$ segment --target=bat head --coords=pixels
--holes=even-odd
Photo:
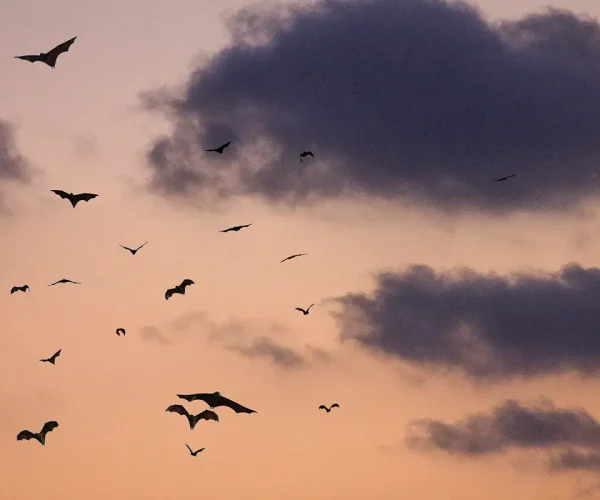
[[[221,397],[221,393],[218,391],[217,391],[212,394],[218,398],[219,397]]]

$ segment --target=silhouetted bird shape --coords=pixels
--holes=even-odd
[[[195,284],[191,279],[184,279],[181,283],[181,284],[169,289],[165,292],[165,299],[168,300],[172,295],[177,293],[180,294],[185,295],[186,287],[190,285]]]
[[[179,414],[185,416],[189,422],[190,430],[193,430],[197,423],[201,420],[213,420],[218,422],[219,418],[217,414],[213,411],[209,410],[205,410],[197,415],[192,415],[181,405],[170,405],[165,411]]]
[[[87,193],[82,193],[78,194],[68,193],[62,190],[50,190],[59,196],[64,199],[68,199],[74,208],[80,201],[84,201],[88,202],[98,196],[97,194]]]
[[[57,281],[47,286],[53,286],[59,284],[71,283],[72,284],[81,284],[80,282],[76,282],[68,279],[64,279],[64,278],[62,279]]]
[[[204,151],[209,152],[215,152],[221,154],[223,154],[224,150],[231,144],[231,141],[228,141],[228,142],[222,145],[217,148],[207,149]]]
[[[247,408],[236,402],[224,397],[218,391],[213,393],[201,393],[185,395],[176,395],[180,398],[190,402],[197,400],[201,400],[208,404],[211,409],[223,406],[229,407],[237,413],[257,413],[254,410]]]
[[[252,225],[251,223],[249,224],[231,227],[227,229],[223,230],[219,231],[223,233],[234,231],[236,232],[244,228],[250,227]]]
[[[142,248],[148,243],[148,241],[134,249],[132,249],[130,248],[119,244],[119,246],[131,252],[132,255],[134,255]]]
[[[494,182],[500,182],[505,181],[511,178],[516,176],[516,174],[512,174],[510,175],[496,179],[495,178]]]
[[[205,448],[201,448],[195,451],[192,450],[188,444],[186,444],[186,446],[188,449],[191,455],[195,457],[198,453],[202,452]]]
[[[339,408],[339,406],[336,402],[329,407],[329,408],[324,405],[319,406],[319,409],[323,409],[328,413],[334,408]]]
[[[60,349],[50,357],[46,359],[42,359],[39,361],[43,362],[47,362],[50,363],[54,365],[58,356],[60,356],[62,349]]]
[[[118,336],[122,335],[120,334],[122,333],[124,337],[126,334],[126,330],[123,328],[117,328],[116,331],[116,335]]]
[[[48,52],[46,53],[41,53],[38,55],[34,55],[14,56],[16,58],[28,61],[32,63],[39,61],[44,63],[54,69],[59,55],[65,52],[67,52],[76,39],[78,37],[74,37],[69,40],[58,45]]]
[[[310,157],[314,158],[314,155],[312,151],[305,151],[300,154],[300,161],[304,161],[303,159],[308,156],[312,156]]]
[[[288,257],[279,262],[281,263],[298,257],[308,255],[305,253],[301,254],[295,254]]]
[[[50,421],[45,423],[42,429],[39,433],[34,433],[28,430],[24,430],[20,432],[17,436],[17,441],[22,440],[26,440],[35,439],[45,446],[45,442],[47,433],[50,432],[60,425],[55,421]]]
[[[10,293],[12,294],[19,291],[24,292],[26,292],[30,290],[30,288],[28,285],[25,285],[21,286],[13,286]]]
[[[308,315],[311,307],[315,305],[313,304],[312,304],[305,310],[299,307],[296,307],[295,309],[302,312],[304,316],[305,315]]]

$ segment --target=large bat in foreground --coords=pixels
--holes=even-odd
[[[214,412],[210,410],[206,410],[196,415],[192,415],[181,405],[170,405],[165,411],[169,412],[173,412],[186,417],[189,423],[190,429],[192,431],[200,420],[210,420],[219,421],[218,415]]]
[[[35,439],[45,446],[45,440],[47,434],[60,425],[55,421],[50,421],[45,423],[42,429],[39,433],[34,433],[28,430],[24,430],[20,432],[17,436],[17,441],[22,440],[26,440]]]
[[[81,201],[85,201],[87,202],[94,198],[98,196],[97,194],[89,193],[82,193],[78,194],[68,193],[62,190],[50,190],[59,196],[64,199],[68,199],[74,208],[75,208],[77,204]]]
[[[58,56],[63,53],[68,51],[71,45],[73,44],[77,37],[73,37],[73,38],[69,40],[58,45],[48,52],[46,53],[41,53],[38,55],[32,55],[14,56],[16,58],[28,61],[32,63],[37,62],[42,62],[54,69],[57,61]]]
[[[212,393],[201,393],[185,395],[176,395],[180,398],[189,402],[197,400],[201,400],[207,403],[211,409],[213,409],[223,405],[232,409],[237,413],[256,413],[256,411],[245,407],[238,403],[224,397],[218,392]]]

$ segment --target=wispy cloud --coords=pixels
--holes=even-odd
[[[173,343],[171,339],[167,338],[157,327],[153,326],[145,326],[140,329],[140,335],[144,340],[152,342],[156,342],[163,345],[170,345]]]

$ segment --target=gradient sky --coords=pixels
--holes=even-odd
[[[404,273],[410,265],[425,265],[440,273],[467,266],[476,273],[556,273],[571,262],[588,269],[597,265],[600,252],[598,206],[593,197],[577,208],[561,211],[542,208],[509,212],[435,210],[406,200],[357,196],[305,204],[270,203],[267,195],[249,199],[234,195],[217,206],[195,205],[184,198],[162,196],[146,189],[151,173],[146,154],[158,136],[172,133],[172,123],[142,108],[140,93],[185,85],[191,72],[230,43],[226,19],[247,4],[243,1],[106,0],[93,6],[77,0],[0,0],[0,58],[3,62],[0,120],[12,123],[16,146],[33,171],[29,185],[0,178],[3,208],[0,218],[2,271],[0,361],[0,498],[12,500],[105,500],[246,499],[331,500],[475,500],[600,498],[600,469],[550,471],[544,462],[549,445],[515,446],[480,456],[413,449],[405,438],[408,423],[428,418],[451,425],[474,414],[491,414],[508,399],[535,409],[548,400],[564,411],[581,408],[600,420],[599,377],[582,353],[598,346],[583,340],[566,361],[557,354],[542,359],[535,376],[508,368],[493,380],[471,376],[464,362],[444,357],[438,364],[432,352],[411,356],[396,342],[340,342],[344,321],[335,321],[347,294],[370,294],[377,286],[376,272]],[[220,423],[201,422],[192,433],[182,417],[163,411],[182,393],[218,391],[259,412],[250,416],[220,409]],[[539,13],[548,5],[600,17],[600,6],[595,0],[480,0],[476,4],[490,22]],[[13,59],[15,55],[41,52],[76,35],[71,51],[60,56],[56,69]],[[46,446],[14,439],[21,429],[36,431],[49,419],[61,425],[48,436]],[[99,197],[74,209],[49,190],[99,193]],[[164,301],[164,291],[188,277],[195,281],[186,294]],[[483,308],[494,308],[493,297],[476,288],[468,297]],[[444,295],[419,291],[433,318]],[[593,323],[596,306],[581,302],[581,310],[568,313]],[[415,312],[410,324],[415,338],[425,334],[421,313]],[[549,291],[541,309],[567,310]],[[583,289],[600,298],[597,277],[591,273]],[[374,315],[404,307],[393,302],[373,306]],[[250,222],[254,225],[237,233],[220,234],[219,229]],[[12,285],[30,285],[31,293],[9,295]],[[82,281],[83,285],[46,286],[62,278]],[[38,361],[62,349],[55,367]],[[135,247],[149,240],[135,258],[118,245]],[[318,405],[339,402],[340,411],[319,412]],[[280,265],[280,260],[295,252],[309,255]],[[485,323],[488,311],[473,309],[470,314]],[[216,168],[228,160],[197,157]],[[520,176],[493,188],[511,190]],[[308,317],[293,310],[316,303]],[[207,449],[193,459],[184,447]],[[205,406],[196,401],[186,406],[198,412]],[[113,334],[118,326],[128,330],[125,338]],[[595,159],[594,152],[583,148],[580,155]],[[305,42],[319,47],[318,38]]]

